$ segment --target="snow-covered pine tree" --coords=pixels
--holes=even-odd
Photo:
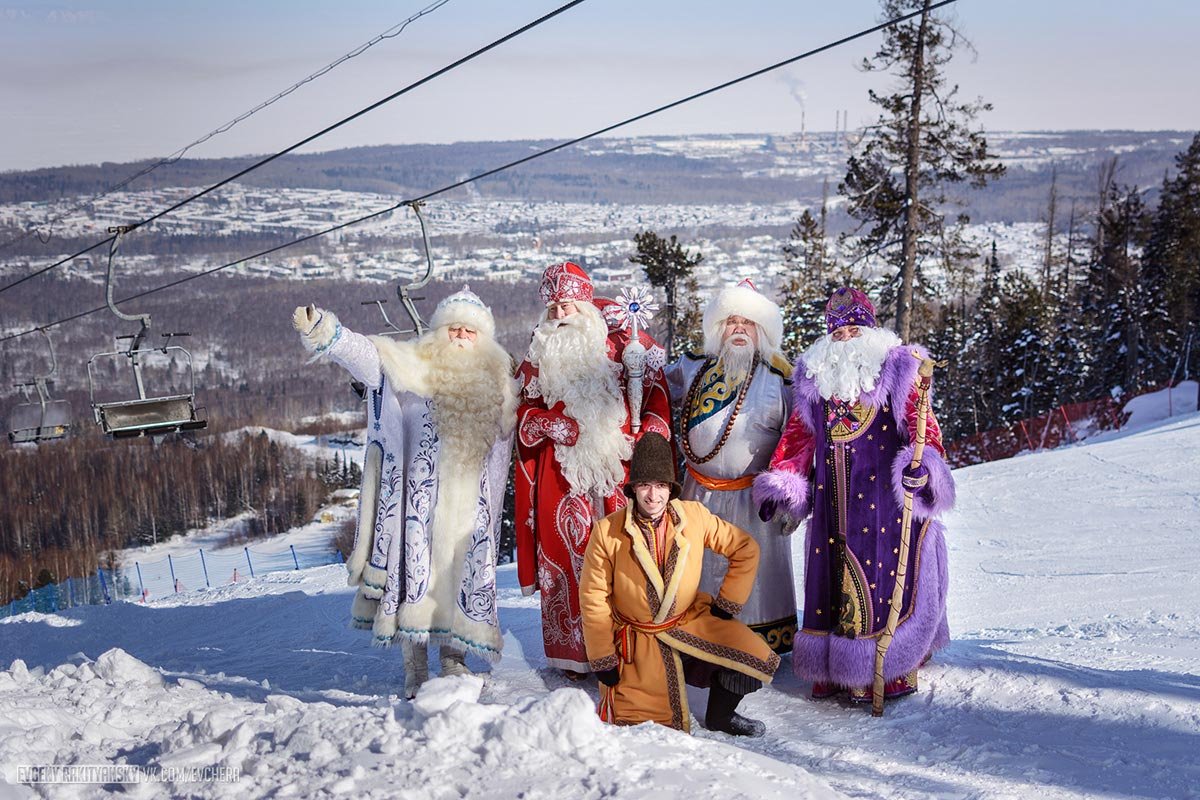
[[[1181,378],[1184,373],[1195,374],[1194,365],[1181,363],[1184,357],[1200,353],[1200,344],[1195,340],[1200,334],[1200,134],[1196,134],[1187,150],[1176,155],[1176,175],[1164,177],[1158,208],[1153,215],[1144,255],[1144,273],[1149,302],[1158,305],[1157,312],[1148,315],[1145,321],[1145,347],[1154,384]]]
[[[935,378],[937,388],[933,393],[933,402],[943,433],[944,441],[948,442],[974,432],[972,365],[966,344],[970,333],[968,325],[971,302],[977,289],[977,269],[973,259],[968,255],[955,251],[947,250],[942,253],[943,298],[924,343],[934,358],[946,362]]]
[[[970,404],[972,430],[976,433],[994,428],[1002,419],[1001,408],[1006,401],[1001,399],[1002,346],[999,314],[1000,308],[1000,268],[995,240],[992,241],[990,257],[985,261],[983,281],[969,319],[969,333],[964,342],[962,356],[967,380],[972,388]]]
[[[704,335],[702,321],[703,312],[699,285],[694,275],[690,275],[684,280],[681,294],[676,296],[682,298],[679,305],[681,311],[675,330],[676,353],[702,353],[704,346]]]
[[[1005,167],[992,159],[983,131],[971,129],[976,116],[992,107],[981,100],[962,102],[957,98],[958,86],[947,84],[946,67],[956,49],[971,46],[946,18],[930,10],[931,0],[882,0],[883,17],[890,19],[920,9],[920,17],[888,28],[876,56],[863,61],[863,70],[890,73],[898,79],[894,92],[884,95],[870,90],[869,99],[882,110],[877,121],[865,131],[864,146],[850,158],[839,192],[848,198],[847,211],[859,224],[847,237],[859,259],[878,253],[897,271],[877,290],[882,317],[895,317],[895,328],[904,340],[921,336],[933,321],[927,313],[923,323],[914,326],[914,317],[936,293],[921,270],[924,262],[948,249],[958,252],[965,250],[961,235],[968,216],[960,213],[952,225],[945,222],[949,186],[965,183],[978,188],[1002,174]]]
[[[998,309],[1000,328],[999,372],[1000,396],[1003,400],[1001,415],[1004,422],[1031,417],[1047,405],[1047,384],[1043,367],[1046,360],[1045,313],[1042,294],[1036,283],[1024,273],[1014,270],[1005,275],[1001,281]]]
[[[1137,189],[1110,184],[1098,217],[1093,251],[1086,278],[1087,286],[1083,295],[1087,337],[1091,363],[1087,394],[1092,397],[1129,394],[1142,387],[1146,381],[1141,360],[1147,293],[1142,274],[1142,247],[1145,240],[1146,214],[1141,194]]]
[[[791,230],[788,241],[782,248],[785,264],[780,303],[784,330],[782,348],[786,355],[793,359],[825,332],[823,307],[832,292],[839,284],[826,233],[826,206],[823,200],[819,216],[815,217],[808,209],[804,210]]]

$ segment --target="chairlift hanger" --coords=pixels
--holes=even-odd
[[[432,280],[434,269],[428,231],[421,209],[424,205],[424,201],[410,201],[403,204],[411,208],[414,212],[420,225],[426,262],[426,271],[422,278],[415,282],[407,285],[398,284],[396,288],[397,296],[412,325],[412,329],[401,329],[389,318],[383,306],[388,301],[381,299],[363,301],[361,305],[376,305],[389,329],[380,335],[401,335],[414,334],[420,337],[425,331],[427,326],[415,306],[414,301],[425,299],[409,294],[424,287]]]
[[[35,376],[32,381],[14,384],[22,392],[25,402],[14,407],[9,418],[8,439],[14,443],[37,443],[63,438],[71,427],[73,416],[69,402],[65,400],[53,400],[50,396],[50,389],[57,371],[57,362],[52,340],[47,329],[43,327],[37,330],[45,336],[50,354],[51,367],[47,375]],[[31,389],[37,392],[37,402],[32,401]]]
[[[191,335],[185,331],[160,334],[165,339],[160,347],[145,347],[144,343],[151,329],[151,316],[147,314],[126,314],[116,307],[113,297],[113,261],[122,238],[133,226],[115,226],[107,230],[114,235],[110,243],[106,279],[106,304],[119,320],[140,323],[137,333],[116,336],[115,341],[129,340],[128,348],[93,355],[88,363],[89,395],[95,418],[105,434],[118,438],[145,436],[202,429],[207,426],[207,420],[198,416],[195,401],[195,384],[191,353],[184,348],[170,343],[172,338]],[[181,353],[186,360],[189,385],[188,393],[148,397],[144,385],[141,356],[156,351],[168,356],[172,350]],[[95,398],[96,382],[91,369],[97,358],[123,358],[129,359],[134,375],[137,397],[132,399],[100,403]]]
[[[402,204],[411,208],[416,216],[421,229],[426,265],[426,273],[417,281],[407,285],[397,284],[396,292],[403,309],[412,323],[412,329],[401,329],[390,319],[384,307],[388,300],[381,299],[362,301],[361,305],[376,305],[385,323],[390,330],[383,331],[380,335],[389,336],[414,334],[419,337],[426,331],[427,326],[413,302],[425,298],[412,296],[411,292],[424,288],[433,279],[434,269],[427,226],[421,208],[426,204],[422,201],[416,200]],[[351,386],[359,397],[365,399],[365,386],[358,381],[352,381]]]

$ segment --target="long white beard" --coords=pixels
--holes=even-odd
[[[754,359],[756,350],[753,344],[749,342],[741,345],[734,344],[731,340],[727,340],[722,346],[718,358],[717,365],[721,370],[726,382],[730,386],[739,386],[749,375]]]
[[[863,393],[872,391],[875,387],[884,362],[890,349],[902,343],[899,337],[889,329],[861,327],[859,337],[840,342],[834,340],[828,334],[818,339],[802,356],[806,368],[806,376],[815,380],[820,396],[826,400],[836,397],[845,402],[854,404]]]
[[[470,474],[476,479],[483,460],[493,443],[506,433],[505,417],[506,384],[511,384],[509,355],[493,340],[481,338],[475,342],[447,339],[440,330],[418,342],[419,357],[429,366],[427,379],[434,404],[434,416],[442,446],[441,460],[455,469]]]
[[[578,422],[579,434],[574,446],[555,444],[555,456],[574,494],[609,496],[624,479],[624,462],[632,456],[632,442],[622,429],[628,414],[619,379],[620,366],[607,357],[607,328],[598,310],[589,304],[579,303],[579,312],[561,320],[545,320],[535,329],[528,358],[538,369],[539,388],[548,407],[563,401],[566,414]]]

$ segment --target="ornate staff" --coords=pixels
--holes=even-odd
[[[902,517],[899,557],[886,625],[877,643],[874,676],[872,707],[872,716],[883,716],[885,682],[884,675],[884,659],[895,633],[902,605],[911,535],[912,513],[914,490],[906,486],[904,490],[904,503]],[[918,368],[916,440],[910,469],[915,470],[920,466],[926,442],[926,431],[930,389],[935,363],[932,359],[924,358]],[[919,357],[917,352],[913,351],[914,357]]]
[[[629,328],[631,336],[630,340],[623,350],[622,360],[626,373],[626,387],[630,410],[631,432],[636,435],[640,430],[640,423],[643,394],[643,379],[648,350],[640,341],[640,329],[647,327],[658,307],[651,294],[642,287],[624,288],[616,302],[618,310],[615,316],[622,328]]]

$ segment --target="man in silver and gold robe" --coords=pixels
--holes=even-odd
[[[779,350],[782,333],[781,309],[746,280],[719,292],[704,311],[705,354],[684,356],[666,369],[674,407],[680,409],[679,443],[685,459],[682,499],[700,501],[711,513],[746,531],[757,541],[761,554],[755,587],[738,617],[765,640],[777,654],[790,652],[797,625],[790,533],[795,524],[780,517],[764,523],[751,493],[755,475],[767,469],[791,411],[791,367]],[[701,589],[716,595],[728,566],[724,558],[706,551]]]

